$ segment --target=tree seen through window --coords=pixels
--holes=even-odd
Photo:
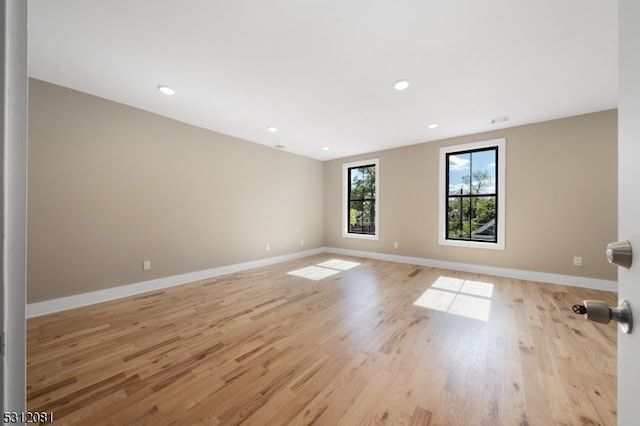
[[[348,201],[349,205],[348,212],[348,233],[367,234],[374,235],[376,231],[375,227],[376,181],[376,168],[375,164],[353,167],[348,168],[348,178],[349,186]]]
[[[498,147],[491,147],[474,150],[448,153],[446,158],[447,194],[447,224],[446,239],[486,242],[497,242],[497,169]]]

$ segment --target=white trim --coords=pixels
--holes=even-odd
[[[322,253],[329,253],[375,259],[380,260],[475,273],[479,273],[526,280],[608,291],[617,292],[617,281],[606,280],[574,276],[487,266],[461,263],[414,257],[401,256],[382,253],[352,250],[329,247],[323,247],[297,253],[224,266],[211,269],[116,287],[98,291],[29,304],[26,307],[26,317],[30,318],[121,298],[219,276],[283,262]]]
[[[491,275],[526,280],[600,290],[617,292],[618,285],[616,281],[575,276],[497,267],[473,264],[469,264],[414,257],[401,256],[381,253],[335,248],[329,247],[325,247],[325,252],[330,253],[375,259],[380,260],[453,270]]]
[[[439,169],[439,222],[438,241],[440,245],[474,248],[501,250],[505,250],[505,220],[506,216],[505,205],[506,146],[506,142],[505,138],[494,139],[459,145],[448,146],[440,148]],[[446,181],[446,154],[451,152],[472,150],[494,146],[498,146],[498,167],[497,171],[498,179],[498,189],[497,187],[498,200],[497,235],[498,239],[497,243],[463,241],[449,240],[445,238],[446,230]]]
[[[25,367],[26,351],[26,336],[25,309],[27,274],[27,265],[28,155],[28,24],[28,6],[25,2],[3,1],[0,6],[3,27],[0,31],[3,45],[3,52],[0,88],[2,141],[0,145],[0,165],[2,196],[0,217],[2,237],[0,252],[2,258],[0,294],[2,344],[0,362],[0,403],[4,413],[26,411],[26,371]]]
[[[26,317],[30,318],[52,313],[94,304],[147,292],[175,286],[201,280],[260,267],[267,266],[324,252],[324,248],[318,248],[285,255],[262,259],[178,275],[125,285],[102,290],[65,297],[41,302],[31,303],[26,306]]]
[[[342,208],[341,212],[342,220],[342,236],[346,238],[364,239],[371,240],[379,240],[379,235],[380,211],[379,207],[380,203],[380,193],[379,189],[380,175],[379,157],[374,159],[364,160],[347,163],[343,163],[342,172]],[[348,226],[347,217],[345,213],[348,209],[348,193],[349,183],[347,177],[349,168],[370,165],[375,164],[376,173],[375,186],[375,234],[373,235],[350,233],[348,231]]]

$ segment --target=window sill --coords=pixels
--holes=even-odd
[[[497,243],[488,243],[469,241],[448,240],[444,239],[440,239],[439,244],[440,245],[450,246],[472,248],[484,249],[497,250],[504,250],[504,242],[500,241]]]
[[[377,240],[379,239],[378,235],[365,234],[361,234],[349,233],[343,232],[342,236],[344,237],[342,238],[362,239],[367,240]]]

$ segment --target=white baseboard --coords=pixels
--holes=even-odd
[[[598,279],[583,277],[514,269],[480,265],[460,263],[422,258],[402,256],[380,253],[325,247],[325,252],[337,254],[346,255],[383,260],[401,263],[406,263],[438,268],[485,274],[534,281],[600,290],[617,292],[617,281]]]
[[[323,247],[289,254],[219,267],[200,271],[162,278],[91,292],[40,302],[26,304],[26,317],[29,318],[103,302],[187,283],[260,267],[267,266],[324,252]]]
[[[328,247],[324,247],[290,254],[209,269],[190,273],[167,277],[76,295],[41,302],[31,303],[26,306],[26,317],[30,318],[125,297],[187,283],[283,262],[322,253],[329,253],[420,265],[424,266],[501,276],[505,277],[617,292],[617,282],[608,280],[513,269],[444,261],[422,258],[402,256],[372,252],[351,250]]]

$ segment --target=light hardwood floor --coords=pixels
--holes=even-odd
[[[571,306],[585,299],[601,299],[616,306],[616,294],[606,292],[358,258],[324,254],[28,320],[27,390],[29,410],[54,412],[54,424],[164,425],[220,424],[270,425],[293,424],[338,425],[616,425],[616,326],[592,323],[571,312]]]

